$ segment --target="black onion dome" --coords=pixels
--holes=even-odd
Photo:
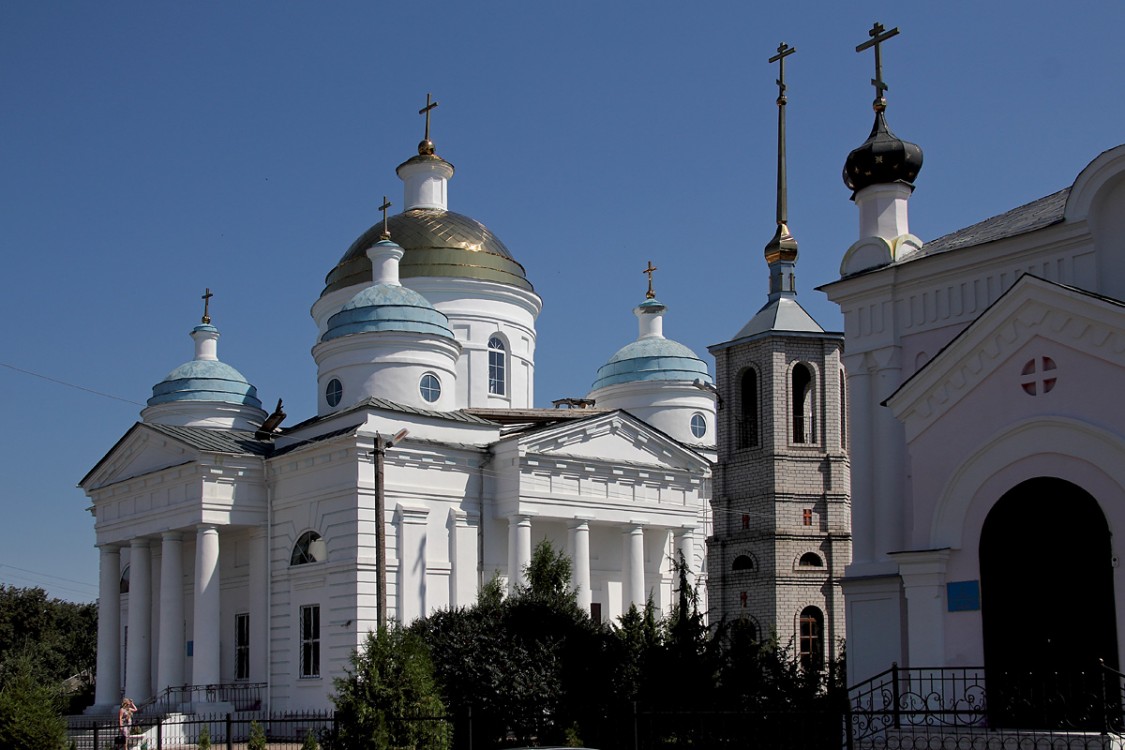
[[[923,164],[923,153],[918,145],[900,139],[889,130],[883,111],[877,111],[873,128],[867,140],[848,155],[843,172],[843,179],[848,188],[856,192],[874,184],[883,184],[901,181],[912,185]]]

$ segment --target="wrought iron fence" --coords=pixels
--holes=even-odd
[[[261,727],[271,750],[298,750],[303,747],[310,733],[318,741],[334,727],[334,714],[330,711],[297,713],[267,714],[260,712],[242,712],[212,715],[168,715],[136,716],[128,737],[124,739],[115,720],[103,719],[83,721],[80,716],[69,721],[68,738],[76,750],[178,750],[197,747],[203,735],[209,736],[213,750],[241,750],[245,748],[255,722]]]
[[[1122,709],[1125,704],[1125,674],[1106,668],[1089,671],[1058,671],[1038,670],[987,673],[982,667],[944,668],[901,668],[895,665],[889,670],[850,689],[844,719],[844,747],[849,748],[899,747],[907,750],[911,748],[978,747],[1006,747],[1021,748],[1056,747],[1101,748],[1111,735],[1119,735],[1123,729]],[[1121,747],[1120,737],[1113,737],[1114,747]]]

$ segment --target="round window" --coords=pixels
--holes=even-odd
[[[437,376],[431,373],[425,373],[422,377],[419,384],[420,394],[425,401],[431,403],[435,402],[440,398],[441,392],[441,384]]]
[[[333,378],[327,385],[325,392],[325,396],[327,403],[330,407],[335,407],[340,403],[342,396],[342,383],[337,379]]]
[[[705,417],[701,413],[696,413],[691,417],[691,421],[690,425],[692,434],[697,438],[703,438],[707,431],[707,422]]]

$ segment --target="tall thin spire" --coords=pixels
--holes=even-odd
[[[777,48],[777,54],[769,58],[769,63],[779,62],[778,95],[776,102],[778,107],[778,144],[776,214],[777,227],[774,236],[766,246],[764,253],[771,270],[770,277],[770,295],[785,292],[795,293],[794,272],[792,267],[797,258],[798,246],[787,225],[787,181],[785,113],[787,102],[785,75],[785,58],[797,51],[783,41]]]

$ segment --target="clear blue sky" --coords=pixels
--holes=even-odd
[[[764,302],[767,276],[761,250],[773,233],[777,68],[765,62],[782,39],[799,49],[788,61],[790,221],[800,245],[799,299],[826,328],[841,329],[840,313],[813,287],[831,280],[856,233],[857,215],[840,177],[844,157],[871,129],[873,55],[853,52],[876,19],[903,32],[883,48],[891,128],[924,148],[925,160],[911,204],[911,231],[927,240],[1062,188],[1098,153],[1125,140],[1125,4],[1116,2],[576,2],[235,2],[8,2],[0,5],[0,243],[3,254],[0,493],[9,527],[0,557],[0,583],[44,586],[53,596],[91,601],[97,594],[97,558],[88,501],[75,485],[133,423],[153,384],[191,355],[190,328],[199,320],[202,289],[213,289],[212,317],[222,333],[220,357],[246,374],[269,407],[283,397],[292,424],[315,413],[314,326],[308,313],[328,272],[354,239],[377,220],[382,194],[402,204],[394,166],[413,154],[423,126],[417,112],[429,91],[440,101],[431,132],[439,153],[456,166],[449,207],[485,222],[511,249],[544,300],[537,351],[537,402],[585,394],[599,365],[637,334],[631,307],[643,298],[645,261],[657,263],[657,296],[669,306],[664,332],[709,359],[705,347],[729,339]],[[90,390],[80,390],[19,372],[14,366]]]

